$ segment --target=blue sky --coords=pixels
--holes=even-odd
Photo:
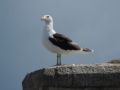
[[[0,75],[0,89],[3,90],[21,90],[22,88],[21,83],[26,74],[35,70],[42,68],[48,67],[53,65],[56,64],[56,56],[53,54],[49,52],[42,46],[41,40],[43,25],[39,18],[45,14],[49,14],[53,16],[54,20],[54,27],[57,32],[62,33],[70,37],[75,41],[79,43],[81,47],[88,47],[94,49],[95,52],[93,54],[85,55],[74,54],[72,55],[63,56],[62,61],[62,63],[67,64],[74,64],[72,63],[78,64],[80,63],[87,64],[102,63],[115,58],[120,58],[120,41],[119,43],[120,35],[120,11],[119,13],[120,5],[120,0],[58,0],[5,0],[1,0],[0,3]]]

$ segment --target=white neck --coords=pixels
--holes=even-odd
[[[45,27],[48,29],[53,29],[53,22],[48,22],[50,23],[45,23]]]
[[[47,32],[51,35],[55,33],[56,33],[53,28],[53,22],[48,22],[50,23],[45,23],[45,25],[44,29],[48,31]]]

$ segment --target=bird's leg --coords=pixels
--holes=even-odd
[[[61,54],[59,54],[59,65],[61,65]]]
[[[57,54],[57,65],[61,65],[61,54]]]

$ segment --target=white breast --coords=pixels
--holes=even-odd
[[[64,51],[58,47],[54,45],[49,41],[49,37],[51,36],[52,38],[53,33],[57,33],[55,32],[48,32],[47,30],[43,30],[43,35],[42,40],[44,47],[50,51],[50,52],[57,53],[62,53]]]

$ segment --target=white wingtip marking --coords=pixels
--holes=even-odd
[[[94,51],[92,48],[91,50],[92,54]]]

